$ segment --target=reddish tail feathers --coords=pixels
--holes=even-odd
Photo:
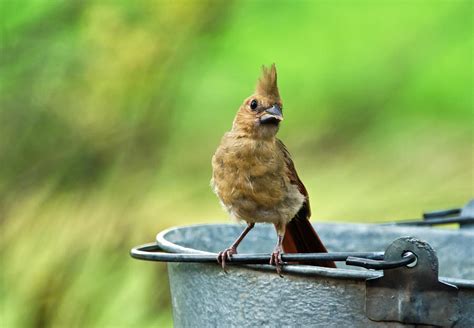
[[[316,232],[307,218],[306,209],[303,207],[291,221],[287,225],[285,235],[283,241],[283,246],[284,252],[291,253],[326,253],[327,251]],[[315,265],[333,268],[337,268],[333,261],[318,261],[313,263],[304,263],[306,264]]]

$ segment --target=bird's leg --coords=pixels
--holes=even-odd
[[[282,277],[281,270],[283,263],[281,255],[283,253],[282,246],[283,235],[278,235],[278,241],[271,255],[270,262],[271,265],[275,265],[277,273]]]
[[[270,262],[271,265],[275,265],[276,267],[277,272],[280,277],[283,277],[281,273],[281,270],[283,263],[281,255],[283,252],[282,244],[286,228],[286,224],[282,224],[278,223],[280,224],[275,224],[275,228],[277,232],[278,238],[277,244],[276,245],[271,255]]]
[[[218,263],[220,263],[224,271],[226,272],[226,260],[231,261],[231,258],[233,254],[237,254],[237,248],[241,242],[251,229],[254,227],[255,223],[248,223],[247,227],[245,229],[240,235],[234,242],[231,246],[226,249],[218,253],[217,259]]]

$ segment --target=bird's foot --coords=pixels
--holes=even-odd
[[[281,247],[279,246],[277,246],[272,253],[270,259],[270,265],[275,265],[276,269],[277,272],[280,277],[284,277],[283,276],[281,273],[282,266],[284,263],[281,256],[283,252]]]
[[[218,253],[217,260],[218,263],[221,264],[222,268],[223,269],[225,273],[227,273],[226,268],[226,261],[232,261],[232,255],[237,254],[237,248],[232,246]]]

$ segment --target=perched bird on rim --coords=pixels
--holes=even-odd
[[[217,260],[225,270],[226,261],[231,261],[232,255],[237,253],[237,248],[239,244],[256,223],[273,223],[277,233],[277,243],[271,255],[270,264],[275,265],[279,275],[283,262],[281,256],[282,252],[299,253],[328,252],[308,220],[311,213],[307,190],[299,178],[289,152],[281,141],[276,138],[280,123],[283,119],[282,104],[277,84],[277,73],[274,63],[270,68],[263,67],[261,77],[258,82],[254,94],[244,100],[235,117],[231,131],[225,133],[212,159],[213,174],[211,184],[222,204],[232,217],[247,222],[247,227],[232,245],[218,254]],[[328,267],[336,267],[333,261],[320,261],[313,264]]]

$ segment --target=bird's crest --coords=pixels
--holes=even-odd
[[[268,68],[262,65],[262,74],[258,81],[255,93],[265,96],[270,96],[276,98],[280,98],[277,83],[277,74],[275,64],[273,64]]]

